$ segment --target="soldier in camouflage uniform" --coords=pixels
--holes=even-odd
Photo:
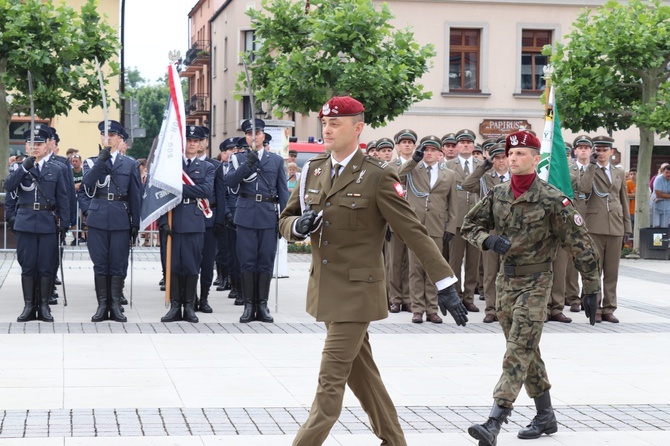
[[[495,401],[488,422],[471,426],[467,432],[483,446],[495,446],[502,422],[506,422],[522,386],[535,401],[537,414],[530,424],[518,433],[520,439],[538,438],[543,434],[553,434],[558,429],[549,394],[550,385],[539,347],[552,281],[551,265],[560,244],[573,255],[575,267],[583,274],[585,311],[593,326],[595,322],[597,295],[599,288],[597,253],[580,214],[574,208],[570,200],[559,191],[538,178],[535,172],[539,160],[540,140],[524,130],[507,136],[505,150],[508,155],[512,180],[496,186],[466,215],[461,231],[464,238],[481,249],[494,251],[501,255],[503,264],[496,280],[497,300],[497,315],[507,342],[503,363],[503,373],[495,387],[493,396]]]

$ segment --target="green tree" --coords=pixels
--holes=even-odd
[[[249,9],[247,13],[251,18],[258,46],[249,65],[253,90],[257,100],[269,103],[274,108],[304,113],[316,111],[333,95],[349,94],[364,103],[366,108],[365,120],[373,127],[381,126],[402,113],[414,103],[432,97],[418,81],[429,68],[429,59],[436,54],[432,45],[421,46],[413,40],[413,33],[408,29],[396,30],[388,23],[393,17],[387,4],[382,4],[377,11],[371,0],[312,1],[307,15],[305,4],[291,0],[262,0],[262,10]],[[238,79],[237,91],[246,92],[246,82],[243,72]]]
[[[670,7],[659,0],[646,1],[632,0],[625,4],[612,1],[597,9],[595,13],[587,10],[573,23],[573,31],[565,37],[569,43],[556,45],[551,60],[554,69],[552,80],[557,87],[556,94],[564,126],[574,131],[596,131],[599,127],[611,130],[626,129],[634,125],[640,129],[640,145],[637,162],[637,194],[635,216],[635,248],[639,248],[639,228],[649,227],[649,194],[647,173],[650,169],[655,134],[667,135],[670,128],[670,86],[669,80],[670,48]],[[545,53],[552,52],[547,47]]]
[[[119,45],[116,33],[98,14],[95,0],[88,0],[78,12],[64,4],[54,6],[51,0],[0,0],[1,19],[0,24],[0,166],[7,166],[9,139],[9,126],[13,113],[30,114],[30,103],[27,72],[32,72],[35,114],[43,118],[51,118],[57,115],[67,115],[74,105],[84,113],[93,106],[101,105],[101,94],[94,62],[96,56],[101,64],[109,63],[112,76],[118,74],[118,66],[112,59],[116,56]],[[7,169],[1,168],[0,177],[4,178]]]
[[[145,78],[141,74],[137,67],[131,67],[126,69],[124,75],[125,84],[126,92],[135,90],[147,82]]]

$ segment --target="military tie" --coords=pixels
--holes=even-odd
[[[505,181],[505,175],[501,175],[499,176],[500,180],[500,183],[504,183]]]
[[[607,174],[607,168],[605,167],[601,167],[602,170],[608,183],[611,184],[611,182]]]
[[[342,166],[338,163],[333,166],[334,171],[333,174],[331,178],[331,189],[339,177],[340,173],[340,169]]]
[[[37,163],[36,162],[35,167],[37,171],[37,175],[39,176],[40,172],[40,165],[41,164]]]
[[[466,176],[470,174],[469,164],[469,160],[466,160],[464,166],[464,173]]]
[[[191,161],[191,159],[187,159],[187,166],[188,168],[191,164],[192,159]]]

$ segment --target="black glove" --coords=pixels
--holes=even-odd
[[[485,171],[489,171],[493,166],[493,160],[490,158],[485,158],[481,165],[484,170]]]
[[[388,242],[390,242],[392,236],[392,232],[391,231],[390,226],[387,225],[385,236],[385,240]]]
[[[246,153],[245,158],[246,156],[246,162],[249,167],[253,167],[258,161],[259,160],[257,152],[253,150],[251,150]]]
[[[69,229],[67,226],[59,226],[58,228],[59,240],[62,242],[64,240]]]
[[[228,228],[235,229],[236,229],[236,226],[234,222],[234,215],[230,212],[229,212],[225,214],[225,224]]]
[[[313,228],[312,228],[317,217],[317,212],[311,210],[306,211],[296,220],[295,227],[296,232],[304,236],[308,235]]]
[[[34,167],[36,159],[37,158],[32,156],[24,159],[22,164],[24,169],[27,171],[28,171]]]
[[[492,250],[498,254],[502,255],[506,253],[510,249],[511,245],[510,241],[503,235],[490,235],[484,242],[484,247],[489,250]]]
[[[424,155],[425,147],[423,146],[419,146],[414,152],[412,156],[413,160],[418,163],[423,159]]]
[[[11,216],[7,221],[7,225],[12,232],[15,233],[14,227],[15,221],[15,217]]]
[[[132,226],[130,229],[130,237],[132,244],[135,244],[137,241],[139,229],[138,227]]]
[[[215,236],[218,237],[222,237],[225,233],[225,226],[221,224],[215,224],[214,231]]]
[[[443,237],[444,244],[445,243],[449,243],[454,236],[454,234],[445,231]]]
[[[99,151],[98,158],[96,159],[103,163],[105,162],[110,159],[111,159],[111,153],[110,149],[106,147]]]
[[[591,294],[585,294],[583,297],[583,303],[585,314],[589,319],[590,325],[595,325],[596,321],[596,316],[598,305],[598,297],[596,292]]]
[[[443,315],[446,315],[447,309],[454,319],[457,325],[461,326],[465,326],[468,320],[467,315],[468,313],[465,307],[461,301],[455,289],[454,284],[442,290],[438,291],[438,305]]]
[[[589,162],[592,164],[597,165],[598,161],[599,155],[598,153],[594,151],[590,156]]]
[[[170,227],[167,223],[160,225],[160,230],[167,236],[173,237],[173,232]]]

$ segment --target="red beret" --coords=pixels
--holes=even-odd
[[[326,116],[330,117],[349,116],[354,116],[363,113],[365,109],[360,102],[348,96],[343,96],[337,97],[338,96],[332,98],[324,105],[319,113],[319,118]]]
[[[505,146],[505,155],[507,156],[511,148],[524,147],[531,148],[539,150],[541,149],[541,143],[539,139],[534,135],[527,131],[523,130],[511,134],[507,136]]]

